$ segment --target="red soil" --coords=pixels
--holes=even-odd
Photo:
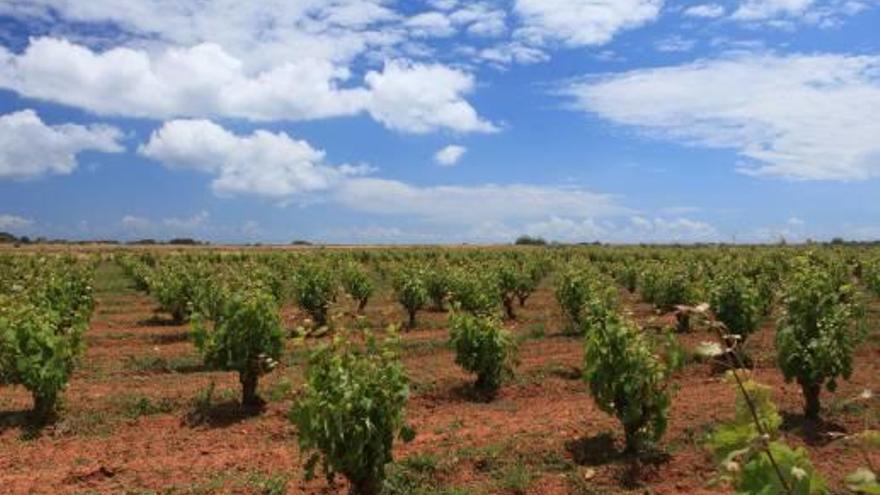
[[[275,476],[289,493],[344,493],[344,480],[331,487],[322,479],[304,482],[294,428],[285,418],[302,377],[302,358],[292,358],[261,382],[262,393],[271,400],[260,416],[243,416],[237,406],[239,387],[234,373],[202,371],[195,349],[186,338],[187,327],[169,325],[153,317],[153,304],[147,296],[130,291],[101,293],[88,337],[88,350],[65,395],[61,420],[29,440],[20,419],[31,403],[24,389],[4,387],[0,394],[0,493],[262,493]],[[470,399],[467,385],[473,379],[454,365],[452,352],[442,344],[447,337],[444,312],[419,312],[420,329],[405,334],[405,363],[415,386],[406,414],[419,433],[413,443],[397,445],[396,458],[433,453],[439,461],[438,477],[442,486],[468,488],[473,493],[506,493],[497,473],[518,462],[532,473],[524,493],[615,493],[627,491],[628,463],[613,458],[620,441],[619,423],[597,409],[580,377],[582,340],[558,333],[563,323],[549,288],[544,287],[520,311],[520,320],[508,326],[519,335],[531,337],[522,342],[517,377],[490,403]],[[717,470],[703,447],[703,437],[713,424],[732,416],[734,397],[731,387],[704,364],[691,364],[674,376],[669,428],[663,440],[670,457],[666,462],[642,468],[635,476],[636,490],[648,493],[724,493],[730,490],[709,484]],[[823,392],[824,415],[835,428],[851,434],[878,425],[877,399],[866,406],[854,399],[865,389],[880,390],[880,350],[876,328],[880,307],[871,313],[873,336],[857,350],[854,377],[841,383],[836,393]],[[812,461],[836,491],[842,491],[844,475],[865,464],[862,453],[844,440],[806,437],[795,428],[788,428],[783,437],[790,445],[805,446]],[[747,343],[756,360],[755,379],[772,387],[777,405],[796,425],[802,402],[798,386],[785,383],[774,363],[772,320]],[[369,304],[366,318],[378,326],[405,319],[403,312],[384,294]],[[192,420],[195,400],[212,382],[216,384],[214,404],[200,423]],[[656,319],[649,307],[628,297],[628,305],[641,322]],[[679,337],[688,348],[713,338],[707,332],[697,331]],[[136,404],[144,397],[162,409],[138,416]],[[293,328],[303,317],[294,308],[284,311],[286,323]],[[341,313],[352,305],[340,304]]]

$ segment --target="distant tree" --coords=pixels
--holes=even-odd
[[[543,246],[547,245],[547,241],[540,237],[535,236],[535,237],[527,235],[522,235],[515,240],[515,245],[522,245]]]
[[[290,244],[294,246],[311,246],[312,244],[310,241],[298,239],[293,241]]]
[[[168,241],[168,244],[173,245],[200,245],[200,242],[191,238],[175,238]]]
[[[18,238],[15,236],[7,232],[0,232],[0,244],[7,243],[14,243],[18,242]]]

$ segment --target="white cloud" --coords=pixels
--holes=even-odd
[[[720,238],[718,231],[710,224],[685,218],[667,218],[663,217],[647,218],[639,216],[628,218],[581,217],[575,218],[562,215],[550,215],[540,219],[511,219],[504,221],[497,219],[470,220],[465,222],[409,228],[376,225],[324,231],[318,238],[337,242],[372,243],[431,243],[454,244],[464,242],[493,243],[509,243],[522,234],[541,237],[551,241],[571,243],[582,242],[630,243],[641,242],[666,243],[717,242]]]
[[[44,99],[86,109],[100,114],[160,118],[225,116],[257,120],[302,120],[354,115],[366,111],[393,129],[420,133],[446,128],[461,132],[485,132],[493,129],[462,96],[473,90],[474,80],[470,74],[438,64],[428,65],[396,61],[388,62],[382,72],[372,71],[365,76],[366,87],[340,87],[350,76],[347,70],[322,59],[304,57],[255,73],[247,72],[243,61],[229,54],[218,44],[204,43],[188,48],[172,48],[153,54],[138,49],[118,48],[100,52],[58,38],[33,39],[25,52],[15,55],[0,47],[0,87],[9,88],[29,97]]]
[[[434,156],[435,162],[442,166],[452,166],[456,165],[466,152],[468,148],[458,145],[448,145],[437,152]]]
[[[686,39],[678,35],[673,35],[656,41],[654,45],[656,50],[667,53],[682,52],[687,52],[692,50],[696,44],[696,41],[692,39]]]
[[[529,64],[547,61],[550,57],[547,53],[539,49],[522,44],[518,42],[504,43],[482,49],[475,53],[475,58],[489,62],[493,64],[504,66],[514,63],[525,64]]]
[[[348,77],[348,73],[323,60],[304,58],[253,74],[246,73],[242,61],[228,53],[218,44],[206,43],[186,48],[172,48],[153,54],[138,49],[116,48],[99,53],[61,39],[39,38],[33,40],[23,53],[16,55],[0,50],[0,86],[14,90],[25,96],[53,101],[82,108],[99,114],[159,118],[186,116],[226,116],[262,120],[288,119],[297,120],[356,114],[363,109],[368,97],[365,89],[339,89],[337,85]]]
[[[764,20],[784,15],[791,16],[795,16],[803,14],[816,0],[745,0],[732,15],[733,19],[748,21]]]
[[[37,177],[49,174],[69,174],[75,170],[78,164],[77,155],[83,151],[120,152],[124,149],[119,143],[121,132],[116,128],[100,125],[85,126],[72,124],[46,125],[35,111],[29,109],[0,116],[0,179],[20,179]]]
[[[587,242],[598,241],[616,243],[647,242],[663,243],[676,242],[710,242],[718,239],[718,231],[711,224],[682,217],[670,218],[660,217],[648,218],[637,214],[625,219],[611,219],[599,221],[593,217],[580,220],[556,216],[543,221],[527,224],[520,230],[524,233],[562,242]]]
[[[428,0],[428,4],[437,9],[447,11],[452,9],[459,4],[458,0]]]
[[[477,36],[490,37],[503,35],[507,30],[506,11],[495,8],[488,2],[481,3],[473,2],[466,5],[450,14],[450,20],[456,24],[467,26],[467,32],[472,35]]]
[[[863,180],[880,175],[880,119],[880,56],[746,54],[670,67],[643,69],[582,80],[569,85],[564,91],[574,97],[576,108],[593,113],[618,124],[636,127],[653,136],[696,146],[733,149],[746,160],[739,169],[748,174],[819,180]]]
[[[688,242],[717,240],[718,232],[711,224],[704,222],[681,217],[672,219],[660,218],[647,219],[639,216],[631,218],[631,223],[638,232],[633,238],[649,240],[655,242]]]
[[[66,35],[77,35],[83,24],[112,25],[121,32],[114,41],[122,41],[131,46],[166,46],[189,47],[208,42],[216,43],[251,68],[263,68],[307,54],[316,59],[343,65],[368,49],[379,49],[399,43],[402,38],[392,28],[399,23],[401,16],[389,8],[385,0],[267,0],[256,2],[243,2],[232,0],[125,0],[123,9],[117,0],[91,0],[87,2],[64,0],[14,0],[0,3],[0,12],[24,18],[35,17],[52,24],[53,31]]]
[[[618,205],[613,197],[575,188],[548,187],[525,185],[444,186],[418,187],[397,181],[373,178],[355,178],[343,182],[333,195],[335,201],[353,209],[367,213],[412,216],[432,221],[465,224],[516,219],[540,219],[555,215],[563,215],[579,218],[615,215],[627,210]]]
[[[662,208],[659,211],[666,215],[676,216],[693,213],[697,213],[703,210],[702,208],[693,206],[671,206]]]
[[[149,230],[153,225],[152,221],[147,218],[130,214],[124,216],[120,221],[120,223],[125,230],[137,232],[141,232]]]
[[[363,168],[346,166],[334,167],[324,163],[324,152],[313,148],[307,142],[293,139],[285,133],[274,133],[263,130],[258,130],[249,135],[236,135],[209,121],[201,120],[174,120],[166,123],[151,135],[149,142],[142,146],[138,152],[171,168],[192,169],[215,175],[212,186],[215,193],[222,195],[250,194],[277,199],[286,199],[308,192],[326,190],[346,176],[364,172]]]
[[[474,89],[474,78],[467,73],[438,64],[423,64],[400,61],[388,61],[382,72],[371,71],[364,77],[370,92],[368,108],[371,115],[391,129],[414,133],[424,133],[444,128],[460,132],[493,132],[498,129],[491,123],[481,118],[473,107],[461,97]]]
[[[578,220],[556,216],[553,216],[546,220],[525,225],[522,229],[522,233],[528,235],[541,237],[550,240],[565,242],[589,242],[599,240],[607,236],[609,232],[608,228],[601,225],[593,218]]]
[[[201,212],[185,218],[172,217],[163,219],[162,223],[167,227],[175,230],[188,231],[192,231],[204,225],[209,220],[209,214],[205,211],[201,211]]]
[[[323,151],[315,150],[308,142],[295,140],[286,134],[258,130],[248,135],[237,135],[210,121],[198,120],[178,120],[167,122],[152,134],[148,142],[140,147],[139,152],[170,168],[194,170],[214,176],[211,188],[219,195],[255,195],[277,200],[283,204],[295,199],[332,202],[360,212],[384,215],[408,216],[427,221],[471,225],[482,222],[546,218],[554,214],[578,219],[627,213],[612,196],[591,192],[582,188],[524,185],[437,186],[420,187],[394,180],[358,177],[373,170],[365,166],[333,166],[326,163]],[[141,225],[138,218],[123,221],[131,226]]]
[[[372,225],[368,226],[354,226],[349,228],[329,229],[318,234],[316,238],[323,242],[338,243],[363,244],[438,244],[459,242],[460,238],[454,238],[437,231],[422,231],[391,226]]]
[[[719,4],[701,4],[686,9],[682,12],[685,16],[708,19],[718,18],[724,16],[726,12],[725,7]]]
[[[426,12],[412,16],[404,23],[416,37],[447,37],[455,34],[456,30],[449,18],[444,14],[440,12]]]
[[[19,216],[7,214],[0,214],[0,230],[15,230],[25,228],[33,225],[34,221]]]
[[[792,217],[787,220],[787,222],[789,225],[797,227],[805,225],[805,221],[797,217]]]
[[[141,216],[128,214],[122,217],[120,224],[124,230],[130,234],[144,236],[191,234],[198,232],[203,233],[207,232],[208,223],[211,215],[206,211],[201,211],[192,215],[185,217],[169,217],[156,220]]]
[[[387,244],[398,243],[432,244],[485,243],[510,243],[517,237],[524,234],[541,237],[549,241],[572,243],[582,242],[629,243],[643,242],[666,243],[716,242],[721,240],[717,230],[710,224],[685,218],[646,218],[637,216],[630,218],[608,218],[600,217],[574,218],[562,215],[551,215],[539,220],[524,221],[520,219],[502,220],[477,220],[468,222],[436,224],[405,227],[386,225],[355,226],[342,229],[329,229],[319,234],[316,238],[330,242]]]
[[[517,30],[517,35],[531,44],[541,45],[553,41],[557,41],[571,47],[596,46],[608,43],[618,32],[639,27],[658,18],[664,2],[663,0],[516,0],[514,10],[522,20],[523,26]]]
[[[798,22],[825,28],[833,28],[841,26],[845,17],[855,15],[869,8],[870,2],[858,0],[743,0],[731,16],[733,20],[750,23],[756,23],[778,28],[791,29]]]

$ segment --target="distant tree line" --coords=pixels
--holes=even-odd
[[[13,244],[17,245],[40,244],[82,245],[89,244],[96,244],[119,245],[124,243],[117,240],[94,239],[88,240],[49,239],[44,237],[39,237],[32,239],[27,236],[23,236],[19,237],[8,232],[0,232],[0,244]],[[188,238],[175,238],[165,241],[148,238],[126,242],[127,245],[209,245],[209,242]]]
[[[515,240],[514,244],[517,245],[545,246],[549,243],[543,238],[538,236],[522,235]]]

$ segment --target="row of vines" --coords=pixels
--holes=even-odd
[[[489,401],[515,372],[520,339],[506,328],[541,285],[550,286],[565,322],[564,333],[584,341],[583,377],[598,408],[619,419],[627,456],[635,458],[660,450],[669,418],[674,373],[684,364],[676,333],[702,331],[715,340],[701,354],[728,375],[737,392],[735,420],[717,426],[706,441],[719,466],[719,483],[728,483],[741,493],[826,494],[827,488],[804,450],[790,448],[779,436],[780,417],[767,388],[749,378],[748,338],[767,320],[775,319],[777,366],[786,380],[797,384],[803,392],[805,419],[820,420],[822,390],[834,391],[839,381],[852,376],[854,350],[866,335],[864,310],[867,299],[880,295],[880,252],[858,248],[741,247],[733,248],[566,247],[514,249],[448,249],[432,248],[274,252],[187,251],[178,253],[120,252],[111,255],[137,287],[154,297],[160,313],[191,327],[191,338],[208,368],[238,373],[243,407],[260,408],[259,379],[279,367],[287,344],[308,350],[305,383],[290,413],[302,450],[307,453],[306,472],[346,476],[356,494],[380,494],[395,440],[409,441],[415,433],[405,420],[410,381],[401,360],[400,332],[418,331],[420,311],[448,312],[449,342],[456,364],[474,375],[474,393]],[[35,416],[49,419],[80,355],[93,306],[91,283],[96,259],[36,256],[0,256],[0,382],[24,386],[33,394]],[[379,297],[392,298],[406,315],[400,326],[381,331],[343,328],[341,314],[358,317]],[[659,314],[674,314],[676,324],[666,328],[644,328],[625,310],[624,297],[645,302]],[[852,482],[850,489],[871,494],[880,490],[869,465]],[[294,306],[304,315],[296,328],[285,328],[281,309]],[[877,433],[865,432],[865,443],[877,442]]]

